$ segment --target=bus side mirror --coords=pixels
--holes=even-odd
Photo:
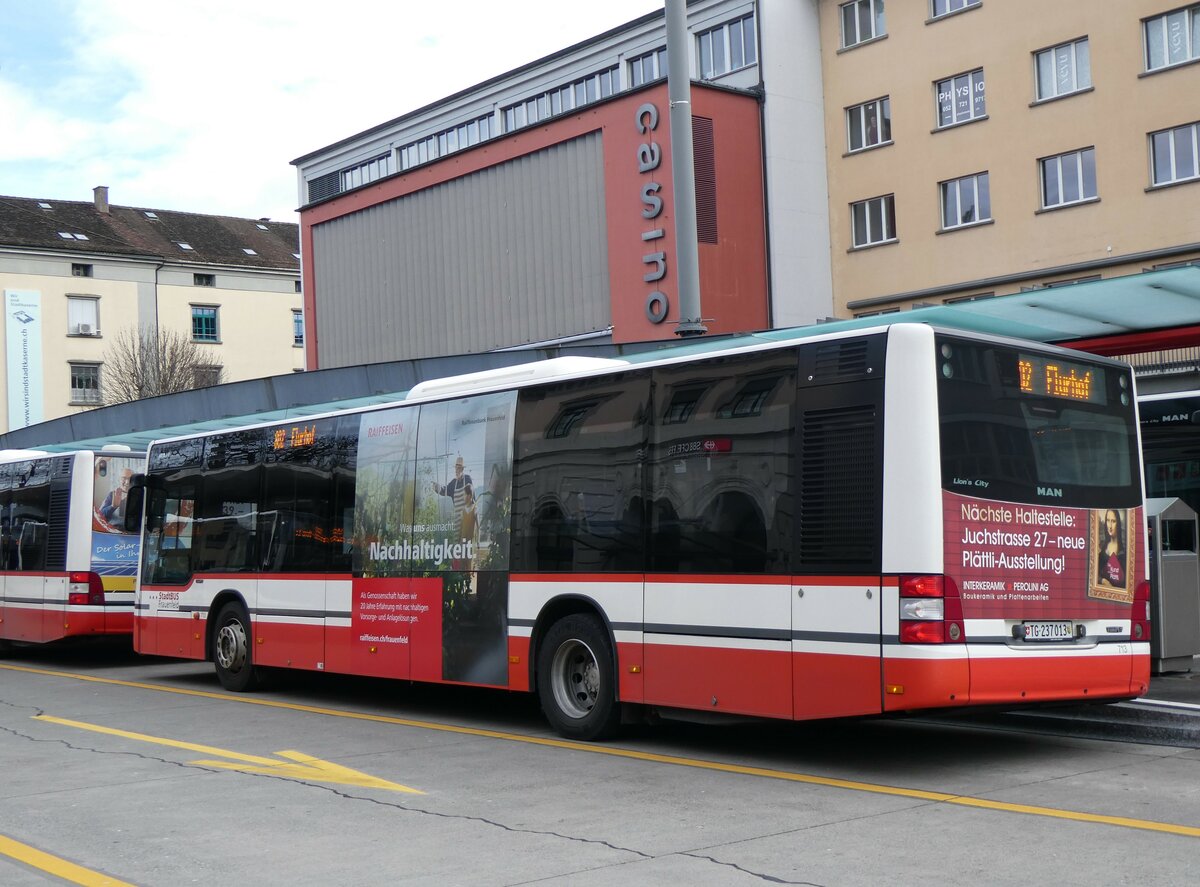
[[[123,529],[128,533],[134,534],[139,533],[142,527],[147,491],[160,491],[162,485],[160,479],[144,474],[136,474],[132,477],[126,504],[123,523]],[[146,529],[151,531],[161,528],[161,509],[151,509],[151,513],[146,516]]]
[[[145,487],[139,484],[131,484],[126,500],[123,519],[123,528],[126,533],[135,534],[139,532],[141,528],[145,494]]]

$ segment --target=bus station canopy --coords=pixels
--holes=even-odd
[[[53,452],[79,448],[96,449],[115,444],[143,452],[153,440],[251,424],[291,420],[327,412],[402,400],[406,392],[421,381],[567,355],[620,358],[632,361],[669,353],[702,353],[729,347],[740,340],[779,341],[901,322],[918,323],[1058,344],[1107,355],[1123,355],[1200,343],[1200,266],[1187,266],[1116,278],[1046,287],[1010,295],[975,300],[740,335],[628,344],[566,344],[322,370],[232,383],[91,410],[0,434],[0,449],[39,449]]]

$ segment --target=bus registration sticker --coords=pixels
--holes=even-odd
[[[1070,640],[1074,638],[1074,628],[1071,621],[1038,621],[1022,623],[1023,638],[1027,641],[1047,641]]]

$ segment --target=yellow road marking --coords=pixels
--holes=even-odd
[[[248,696],[203,691],[20,666],[0,664],[0,668],[50,676],[269,707],[349,719],[403,726],[449,733],[495,739],[693,768],[945,803],[974,808],[1017,813],[1200,838],[1200,827],[989,800],[980,798],[805,774],[644,752],[627,749],[402,718],[312,706]]]
[[[424,794],[418,790],[385,780],[295,751],[283,751],[276,753],[292,763],[282,762],[277,759],[244,754],[204,745],[158,737],[45,715],[35,715],[34,719],[104,734],[232,759],[240,764],[216,760],[197,760],[192,764],[313,781],[355,785],[360,787],[377,788],[406,793]]]
[[[0,835],[0,853],[27,865],[41,870],[68,882],[86,887],[133,887],[126,882],[99,873],[83,867],[7,837]]]

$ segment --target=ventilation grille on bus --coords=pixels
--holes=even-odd
[[[819,345],[816,350],[813,375],[815,383],[834,381],[850,376],[861,376],[867,373],[869,367],[868,360],[868,339],[857,339],[840,342],[830,342]]]
[[[801,570],[809,571],[816,567],[847,569],[871,569],[877,561],[878,542],[877,538],[878,488],[876,477],[876,419],[874,406],[866,406],[808,411],[802,415],[800,466],[799,526],[800,532],[799,547]]]
[[[65,570],[68,535],[70,492],[69,484],[62,485],[54,484],[50,488],[46,560],[46,568],[50,570]]]

